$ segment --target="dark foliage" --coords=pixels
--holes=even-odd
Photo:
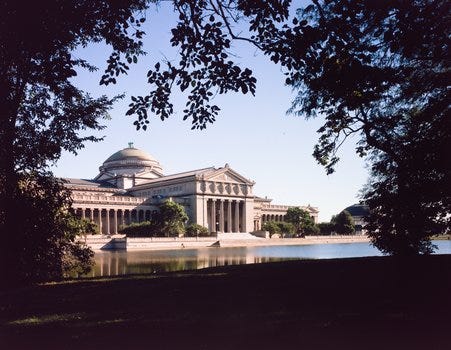
[[[205,235],[205,230],[208,235],[208,230],[202,226],[193,224],[185,228],[188,217],[183,206],[172,201],[167,200],[159,206],[159,210],[152,215],[151,221],[147,221],[138,223],[133,223],[122,228],[120,231],[130,237],[160,237],[179,236],[185,234],[185,232],[189,227],[189,235],[195,236],[198,235]]]
[[[189,237],[208,236],[209,234],[208,228],[198,224],[190,224],[185,228],[186,234]]]
[[[355,228],[354,221],[352,217],[348,211],[344,210],[338,214],[337,215],[332,217],[331,222],[333,226],[333,231],[339,234],[345,235],[349,235],[354,233],[355,232]]]
[[[451,163],[449,152],[451,148],[451,117],[429,114],[429,110],[417,113],[413,113],[406,122],[404,134],[398,141],[396,159],[386,153],[380,153],[373,158],[372,177],[365,194],[365,200],[371,208],[371,214],[368,218],[368,223],[364,228],[370,231],[375,245],[385,253],[394,254],[410,255],[418,253],[427,254],[432,252],[434,248],[430,241],[430,237],[437,234],[441,234],[450,230],[451,195],[450,187]]]
[[[21,177],[13,200],[9,202],[17,216],[14,222],[14,230],[6,232],[8,236],[3,236],[3,240],[8,243],[1,255],[11,258],[11,260],[2,265],[2,276],[9,278],[2,281],[2,287],[8,287],[7,283],[22,284],[51,280],[56,280],[68,275],[88,273],[92,263],[93,251],[75,240],[80,233],[81,221],[68,211],[70,202],[70,193],[61,190],[61,184],[49,176],[42,176],[34,174]]]
[[[149,111],[163,120],[172,115],[174,111],[170,96],[176,86],[188,95],[183,118],[192,120],[192,129],[204,129],[208,123],[213,123],[218,115],[220,108],[211,101],[216,94],[223,94],[230,91],[255,94],[256,81],[249,68],[242,68],[235,62],[231,44],[233,40],[247,41],[266,53],[272,52],[272,46],[284,32],[277,28],[288,19],[288,9],[290,2],[286,0],[256,1],[213,1],[173,0],[174,8],[180,17],[176,26],[172,31],[171,45],[179,47],[180,57],[178,62],[157,63],[147,74],[151,90],[149,94],[132,98],[128,115],[136,115],[137,119],[134,123],[138,129],[146,129],[149,122]],[[248,35],[235,33],[234,25],[246,24]],[[278,62],[277,57],[272,57],[273,61]]]
[[[185,234],[185,225],[188,220],[188,217],[183,206],[175,202],[169,200],[165,200],[159,207],[159,209],[155,216],[154,215],[153,221],[157,230],[157,234],[161,236],[179,236]]]
[[[443,0],[393,1],[350,1],[317,1],[299,12],[299,17],[305,24],[302,35],[294,35],[297,44],[292,59],[299,63],[297,69],[287,72],[288,81],[299,93],[290,111],[309,117],[324,115],[325,123],[318,131],[321,135],[314,152],[316,159],[331,173],[338,160],[337,151],[346,138],[355,134],[361,137],[356,152],[361,156],[367,156],[371,164],[372,177],[363,198],[370,208],[368,231],[373,243],[385,253],[404,255],[432,252],[431,234],[447,232],[451,227],[450,207],[451,159],[447,154],[450,148],[449,77],[449,64],[450,12],[448,2]]]
[[[101,119],[105,118],[115,99],[105,97],[93,98],[72,84],[71,79],[76,76],[76,69],[84,68],[92,71],[96,69],[86,61],[73,55],[73,50],[79,46],[85,46],[90,43],[104,41],[112,47],[112,54],[102,82],[115,82],[115,76],[126,71],[128,66],[120,62],[120,58],[136,60],[136,56],[142,54],[139,25],[133,17],[134,12],[145,8],[146,1],[137,0],[122,4],[108,1],[70,1],[59,0],[42,2],[4,1],[0,3],[0,185],[0,236],[5,247],[0,263],[5,283],[15,280],[32,282],[36,280],[55,279],[64,276],[62,266],[69,250],[74,258],[65,261],[70,265],[83,264],[90,253],[78,249],[61,211],[68,208],[70,201],[61,184],[52,179],[47,167],[58,159],[63,150],[76,153],[86,141],[98,141],[102,139],[94,136],[81,136],[79,132],[83,130],[102,130]]]
[[[293,225],[295,229],[295,233],[301,234],[302,236],[309,235],[318,234],[320,229],[315,225],[314,221],[311,217],[308,212],[298,207],[292,207],[287,210],[285,220]]]
[[[156,229],[155,225],[153,222],[149,221],[144,221],[146,222],[134,223],[133,223],[124,227],[120,228],[120,233],[124,234],[128,237],[151,237],[155,235]]]
[[[263,224],[262,229],[262,230],[267,231],[269,232],[270,236],[274,235],[275,234],[282,234],[283,236],[290,237],[294,235],[295,233],[295,227],[293,223],[289,222],[284,222],[268,221]]]
[[[330,222],[322,222],[317,225],[319,230],[319,234],[324,235],[331,235],[334,230],[334,224]]]

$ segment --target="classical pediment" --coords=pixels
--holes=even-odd
[[[215,171],[203,176],[203,180],[211,182],[227,183],[242,184],[252,185],[255,183],[246,178],[227,166],[216,170]]]

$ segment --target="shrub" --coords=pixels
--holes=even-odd
[[[295,232],[295,228],[293,224],[288,222],[277,222],[276,224],[279,228],[280,233],[281,233],[285,236],[293,236]]]
[[[277,234],[281,233],[279,226],[273,221],[268,221],[263,224],[262,228],[264,231],[268,231],[270,234],[271,237],[273,234]]]
[[[208,236],[209,234],[209,232],[207,228],[203,226],[198,224],[193,223],[189,225],[188,225],[185,230],[187,236],[193,237],[202,236]]]
[[[137,223],[132,223],[129,225],[120,228],[120,232],[128,237],[150,237],[152,236],[154,231],[155,231],[155,226],[152,222],[146,221],[145,222]]]

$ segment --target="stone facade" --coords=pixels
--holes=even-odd
[[[158,205],[164,200],[170,199],[184,206],[191,222],[196,223],[208,228],[210,232],[233,233],[259,231],[264,221],[282,221],[289,206],[279,205],[272,205],[270,199],[257,197],[253,193],[254,182],[242,176],[227,165],[219,168],[211,167],[165,176],[162,168],[158,161],[148,154],[131,146],[117,152],[107,159],[99,169],[100,173],[92,180],[66,179],[66,185],[72,192],[73,208],[79,216],[96,222],[103,234],[116,234],[121,225],[149,220],[158,209]],[[318,214],[318,208],[307,206],[302,208],[308,211],[316,222]]]

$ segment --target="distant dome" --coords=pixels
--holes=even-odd
[[[146,152],[131,146],[119,151],[108,157],[100,168],[100,173],[133,174],[140,173],[144,171],[154,170],[162,174],[163,170],[159,162],[152,156]]]
[[[135,160],[153,161],[158,163],[151,155],[143,151],[136,148],[125,148],[115,153],[108,158],[104,163],[104,164],[108,162],[126,160],[130,160],[137,159]]]
[[[367,216],[369,213],[369,209],[368,205],[360,204],[355,204],[353,205],[348,207],[344,209],[344,210],[348,211],[351,215],[351,216],[355,217],[359,216],[360,217]]]

